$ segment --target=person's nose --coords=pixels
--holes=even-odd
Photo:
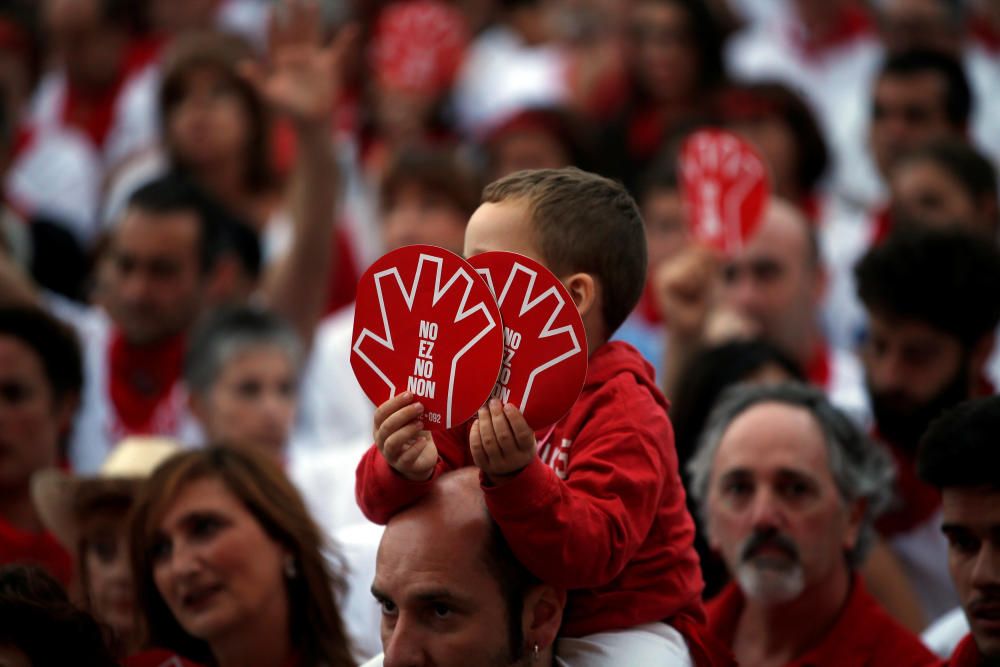
[[[424,667],[429,663],[424,648],[423,634],[417,624],[401,614],[383,647],[384,651],[384,659],[383,663],[385,667]]]
[[[784,525],[783,509],[779,499],[773,491],[767,488],[759,488],[755,493],[751,506],[751,520],[753,528],[758,531],[770,529],[780,530]]]
[[[1000,545],[991,540],[985,540],[982,544],[972,569],[970,582],[975,589],[1000,589]]]

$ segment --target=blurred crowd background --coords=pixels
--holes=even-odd
[[[322,528],[337,538],[369,582],[376,542],[353,500],[353,468],[371,441],[372,407],[355,383],[348,361],[355,284],[364,269],[389,249],[426,242],[462,252],[464,226],[487,182],[522,169],[574,166],[620,180],[637,199],[646,225],[649,271],[643,300],[619,332],[653,363],[672,408],[682,462],[691,456],[713,401],[727,384],[746,379],[801,378],[825,389],[833,402],[894,449],[903,501],[893,521],[883,521],[875,583],[905,572],[908,591],[877,596],[912,630],[919,631],[959,603],[946,573],[943,537],[923,531],[939,503],[912,473],[915,445],[931,417],[964,398],[994,393],[1000,374],[995,332],[1000,313],[1000,275],[996,259],[1000,213],[996,162],[1000,157],[1000,0],[320,0],[306,9],[259,0],[3,0],[0,4],[0,299],[10,364],[33,346],[52,385],[53,403],[33,431],[0,422],[0,494],[7,499],[3,521],[24,532],[50,527],[25,500],[31,474],[54,464],[77,476],[96,476],[122,438],[164,436],[190,447],[208,441],[261,448],[283,464]],[[748,138],[768,164],[773,196],[757,239],[742,256],[719,259],[690,244],[678,179],[678,149],[690,132],[720,126]],[[362,611],[344,612],[363,654],[376,654],[378,613],[362,586]],[[24,303],[39,305],[75,329],[81,350],[19,310]],[[943,234],[890,247],[883,258],[857,263],[900,233]],[[36,452],[5,471],[2,458],[18,437]],[[34,541],[25,550],[43,556],[71,581],[69,561]],[[710,594],[725,581],[724,570],[702,547]],[[923,322],[943,338],[896,325]],[[191,228],[161,220],[195,213]]]

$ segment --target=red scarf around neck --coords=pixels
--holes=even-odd
[[[112,336],[109,353],[109,393],[119,423],[126,432],[132,434],[152,434],[155,428],[154,417],[159,407],[170,395],[181,375],[185,346],[184,334],[178,334],[156,343],[141,346],[128,343],[117,329]]]

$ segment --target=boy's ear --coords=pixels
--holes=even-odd
[[[578,311],[582,318],[586,318],[587,314],[597,306],[597,286],[593,276],[586,273],[575,273],[564,279],[563,282],[570,294]]]

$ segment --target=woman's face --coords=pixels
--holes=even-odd
[[[184,77],[184,92],[169,114],[166,125],[169,145],[183,163],[194,166],[211,166],[223,161],[243,158],[250,133],[250,118],[243,100],[234,84],[211,67],[194,68]]]
[[[283,573],[284,548],[267,535],[256,519],[220,479],[210,477],[191,481],[182,486],[163,516],[152,546],[153,577],[157,590],[181,627],[191,635],[209,643],[249,632],[275,632],[288,627],[289,609]]]
[[[697,90],[700,64],[690,19],[684,10],[675,3],[664,0],[638,0],[633,9],[630,24],[630,42],[632,66],[640,83],[655,99],[666,102],[688,100]]]
[[[295,416],[296,400],[296,376],[293,364],[287,353],[278,346],[260,345],[237,351],[223,366],[215,382],[204,396],[194,397],[193,407],[211,441],[238,447],[260,448],[268,454],[280,456],[284,449]]]
[[[84,539],[82,554],[82,564],[86,571],[87,593],[90,604],[90,610],[97,619],[111,627],[120,639],[127,642],[134,636],[134,610],[133,583],[129,561],[125,516],[121,516],[117,527],[107,526],[96,529]]]

